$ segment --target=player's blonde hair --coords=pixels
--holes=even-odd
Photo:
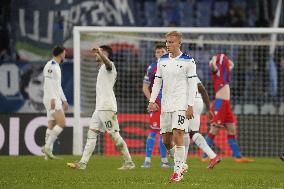
[[[165,37],[174,36],[178,38],[181,43],[182,39],[182,33],[177,31],[172,31],[167,33],[166,32]]]

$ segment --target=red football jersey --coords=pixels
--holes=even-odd
[[[214,86],[214,92],[216,93],[224,86],[230,82],[230,76],[229,61],[228,57],[224,54],[216,54],[216,64],[217,68],[216,72],[212,72],[212,78]]]

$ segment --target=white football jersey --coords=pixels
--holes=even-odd
[[[106,68],[105,64],[101,65],[101,66],[98,73],[96,85],[96,110],[109,110],[117,112],[117,103],[113,88],[116,81],[117,73],[115,66],[113,62],[111,62],[112,66],[112,70],[108,71]]]
[[[61,82],[61,70],[59,65],[56,61],[52,59],[53,60],[48,61],[45,66],[43,71],[44,75],[44,96],[43,98],[44,102],[47,102],[53,99],[59,100],[66,101],[66,98],[62,89]]]
[[[157,70],[151,95],[150,102],[155,102],[155,98],[156,99],[162,85],[163,85],[162,93],[161,108],[161,112],[172,112],[182,110],[187,110],[188,105],[193,106],[197,90],[196,75],[196,67],[195,62],[193,58],[182,52],[178,57],[174,58],[170,58],[170,54],[163,55],[158,61]]]

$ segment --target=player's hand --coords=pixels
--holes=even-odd
[[[93,45],[91,50],[93,51],[91,52],[98,53],[99,53],[100,50],[98,46],[94,45]]]
[[[186,118],[189,119],[193,119],[194,118],[193,111],[193,106],[188,106],[187,110],[186,111]]]
[[[63,101],[63,110],[66,111],[68,110],[68,106],[69,106],[67,101]]]
[[[55,109],[55,99],[51,99],[51,103],[50,101],[51,105],[51,108],[52,110]]]
[[[149,102],[149,103],[147,108],[148,112],[154,112],[159,110],[159,108],[158,104],[153,102]]]
[[[207,118],[209,123],[211,123],[212,122],[214,117],[214,113],[212,111],[208,111],[207,114]]]

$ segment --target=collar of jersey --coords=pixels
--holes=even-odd
[[[177,57],[173,58],[171,57],[171,53],[169,53],[169,59],[172,59],[170,60],[175,59],[181,58],[179,57],[182,56],[183,53],[181,51],[180,53]]]
[[[59,64],[56,60],[52,59],[52,61],[53,61],[57,64],[55,65],[59,65]]]

